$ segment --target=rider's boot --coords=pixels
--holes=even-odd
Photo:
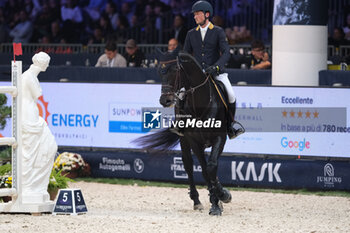
[[[235,126],[236,121],[234,120],[236,111],[236,101],[233,103],[229,103],[229,110],[228,108],[229,115],[228,120],[227,131],[229,139],[233,139],[240,135],[241,134],[245,132],[240,128],[241,129],[235,129],[234,124]]]

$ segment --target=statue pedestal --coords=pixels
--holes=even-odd
[[[54,207],[54,203],[53,201],[49,201],[42,203],[34,203],[30,204],[26,203],[20,203],[19,200],[13,200],[7,203],[1,203],[0,206],[0,214],[1,212],[12,213],[33,213],[31,214],[38,213],[52,213]]]
[[[50,200],[50,198],[49,194],[31,193],[27,194],[25,192],[22,196],[22,202],[26,204],[40,204],[45,203]]]

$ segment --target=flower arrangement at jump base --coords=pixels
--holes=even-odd
[[[11,188],[12,186],[11,168],[11,164],[6,164],[1,166],[0,167],[0,188]],[[0,197],[0,203],[3,202],[7,202],[11,200],[11,197],[7,196],[3,197]]]
[[[0,167],[0,188],[11,188],[12,186],[11,168],[11,164],[6,164],[1,166]]]
[[[68,182],[74,182],[74,181],[62,174],[61,175],[62,171],[63,170],[57,171],[53,168],[50,175],[50,178],[47,191],[49,192],[51,201],[52,199],[53,201],[59,189],[63,189],[68,187],[69,186]],[[10,163],[0,166],[0,189],[3,188],[11,188],[12,186],[12,176],[11,172],[12,168]],[[3,202],[7,202],[11,200],[11,196],[6,196],[4,197],[0,197],[0,203]]]
[[[76,153],[62,152],[56,159],[53,168],[57,171],[61,171],[62,169],[62,174],[68,174],[65,176],[72,178],[80,177],[85,176],[89,176],[91,172],[91,169],[89,164],[85,162],[81,155]]]

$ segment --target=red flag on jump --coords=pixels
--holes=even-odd
[[[21,43],[13,43],[13,48],[14,60],[15,62],[15,56],[23,55],[22,54],[22,47]]]

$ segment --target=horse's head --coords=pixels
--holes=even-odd
[[[176,99],[175,92],[178,91],[179,86],[178,81],[179,83],[179,72],[177,66],[177,61],[176,56],[173,55],[175,54],[162,54],[162,57],[159,63],[158,68],[158,73],[161,78],[162,82],[161,94],[160,99],[160,104],[164,107],[169,107],[175,103]]]

